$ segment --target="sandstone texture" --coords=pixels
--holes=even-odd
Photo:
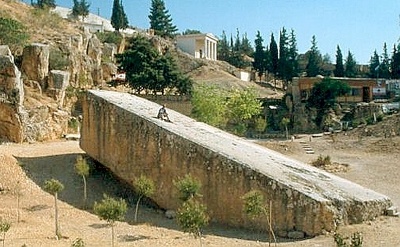
[[[356,223],[371,220],[380,215],[392,204],[388,197],[349,181],[287,157],[281,154],[197,121],[169,109],[169,116],[173,123],[163,122],[155,118],[160,105],[129,94],[97,90],[90,90],[82,103],[83,117],[80,146],[89,155],[109,168],[122,179],[130,183],[142,174],[148,176],[155,182],[157,190],[152,199],[162,208],[175,210],[180,203],[173,183],[188,173],[202,182],[202,199],[212,220],[219,223],[240,227],[268,229],[266,218],[249,219],[243,212],[242,196],[249,191],[256,189],[261,191],[267,200],[272,202],[273,228],[284,235],[295,231],[302,232],[307,236],[312,236],[335,230],[337,226]]]
[[[22,111],[22,106],[24,99],[24,93],[23,84],[20,72],[14,63],[14,57],[12,56],[8,46],[0,46],[0,139],[3,138],[16,142],[22,142],[23,138],[23,128],[20,114]]]

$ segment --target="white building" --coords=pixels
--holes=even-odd
[[[190,54],[196,58],[204,58],[210,60],[217,60],[217,45],[218,39],[214,35],[210,33],[204,34],[198,34],[180,35],[176,37],[177,43],[177,47],[183,51]]]

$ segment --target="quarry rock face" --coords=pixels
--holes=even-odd
[[[68,86],[69,86],[70,76],[69,72],[65,71],[55,70],[51,70],[53,71],[50,71],[49,81],[49,85],[48,89],[52,95],[56,100],[58,105],[61,107],[65,104],[64,103],[65,92]]]
[[[34,43],[24,48],[23,53],[22,64],[21,69],[23,74],[24,74],[31,80],[37,81],[41,84],[42,88],[46,88],[46,80],[45,80],[48,75],[49,69],[49,56],[50,52],[49,45],[37,43]]]
[[[23,82],[21,77],[21,73],[15,65],[14,62],[14,57],[12,56],[8,46],[0,46],[0,138],[4,138],[10,141],[17,142],[22,142],[23,138],[23,128],[20,116],[24,99],[24,95]]]
[[[259,190],[266,199],[266,203],[271,202],[274,230],[282,235],[291,237],[312,236],[336,230],[337,225],[359,223],[373,219],[381,214],[392,204],[389,198],[359,185],[285,156],[281,154],[189,118],[171,110],[167,110],[172,123],[164,122],[155,117],[161,105],[129,94],[97,90],[89,90],[82,103],[83,116],[80,145],[89,155],[107,167],[118,176],[130,184],[141,175],[145,175],[155,183],[156,191],[151,198],[161,207],[168,210],[176,210],[180,204],[174,182],[189,174],[201,182],[202,202],[206,205],[208,214],[213,221],[231,226],[253,228],[264,230],[268,229],[266,217],[251,219],[243,212],[243,195],[252,190]]]

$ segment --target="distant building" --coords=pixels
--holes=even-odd
[[[180,35],[176,37],[177,43],[177,47],[183,51],[197,58],[203,58],[216,61],[217,59],[217,45],[218,39],[214,35],[210,33],[204,34],[198,34]]]
[[[384,90],[384,87],[378,85],[376,79],[370,78],[353,78],[335,77],[331,77],[331,79],[337,80],[345,82],[349,85],[351,89],[348,94],[337,98],[337,101],[343,103],[347,102],[348,103],[370,102],[375,98],[379,97]],[[290,90],[295,100],[299,102],[303,102],[307,101],[311,94],[311,91],[315,83],[322,81],[323,77],[297,77],[293,78],[293,82],[289,90]]]

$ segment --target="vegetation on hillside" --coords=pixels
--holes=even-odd
[[[255,92],[251,87],[244,90],[233,90],[229,92],[224,92],[214,86],[204,85],[200,85],[195,88],[192,96],[191,101],[193,107],[192,116],[198,120],[206,123],[232,132],[239,135],[244,135],[250,126],[255,126],[256,122],[258,126],[263,125],[259,122],[266,120],[258,118],[262,111],[261,103],[257,98]]]
[[[151,92],[154,94],[159,93],[165,94],[167,90],[183,95],[190,94],[192,85],[192,83],[190,79],[182,74],[178,68],[173,55],[169,50],[166,50],[161,53],[153,46],[149,39],[143,36],[137,35],[128,40],[129,43],[124,53],[116,55],[120,70],[126,71],[126,79],[130,87],[132,87],[138,94],[144,91]]]
[[[0,17],[0,44],[4,45],[8,45],[10,49],[13,54],[18,54],[22,53],[22,50],[24,46],[27,42],[29,38],[29,36],[26,27],[20,22],[11,18]]]
[[[315,121],[318,127],[319,125],[320,127],[323,117],[328,109],[332,108],[336,102],[337,97],[342,96],[350,92],[350,86],[345,82],[328,78],[324,78],[321,82],[316,83],[313,88],[310,96],[307,103],[308,107],[315,108],[317,111],[317,115]]]

